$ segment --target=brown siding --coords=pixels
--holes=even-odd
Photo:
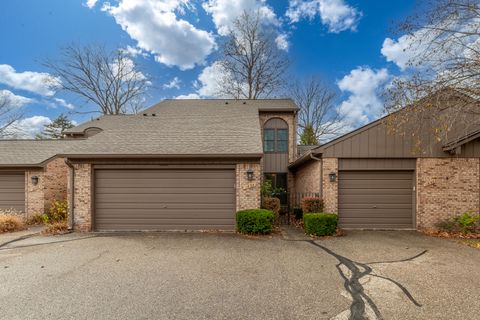
[[[118,170],[95,170],[95,220],[94,225],[96,230],[204,230],[208,229],[235,230],[235,171],[206,169],[202,170],[189,169],[171,170]]]
[[[416,166],[416,159],[387,159],[364,158],[360,159],[339,159],[339,170],[383,170],[387,169],[394,170],[403,170],[405,169],[414,170]]]
[[[480,140],[472,141],[462,146],[460,154],[456,155],[452,155],[443,151],[442,144],[436,141],[431,133],[427,129],[427,125],[421,135],[422,146],[417,147],[412,137],[403,136],[389,132],[384,121],[379,121],[346,135],[339,139],[327,144],[324,148],[318,149],[323,151],[323,157],[348,158],[453,158],[458,157],[462,158],[475,157],[480,157]]]
[[[267,153],[265,154],[264,155],[264,168],[265,172],[288,172],[288,154],[286,153]]]
[[[0,210],[5,209],[12,209],[21,212],[25,212],[25,172],[0,172]]]

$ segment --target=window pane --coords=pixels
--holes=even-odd
[[[275,187],[278,188],[282,188],[285,192],[287,189],[287,174],[285,173],[277,173],[276,176],[276,182]]]
[[[265,141],[264,144],[264,152],[274,152],[275,150],[275,145],[274,141]]]
[[[277,141],[277,150],[275,151],[280,152],[287,152],[288,150],[288,142],[286,141]]]
[[[288,130],[286,129],[277,129],[277,140],[288,140]]]
[[[265,129],[264,132],[264,140],[275,140],[274,129]]]

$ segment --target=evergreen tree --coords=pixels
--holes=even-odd
[[[37,134],[36,139],[62,139],[64,136],[64,131],[73,127],[74,126],[71,120],[69,120],[67,116],[62,113],[50,124],[44,126],[44,129],[42,133]]]
[[[313,128],[312,125],[306,125],[300,137],[300,141],[301,145],[316,145],[318,144],[318,140],[316,136]]]

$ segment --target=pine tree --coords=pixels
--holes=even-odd
[[[300,137],[300,141],[301,145],[316,145],[318,144],[318,140],[316,136],[315,135],[312,125],[306,125]]]
[[[54,120],[49,124],[44,126],[44,129],[42,133],[37,134],[36,139],[62,139],[64,136],[64,131],[73,127],[74,126],[71,120],[69,120],[67,116],[62,113]]]

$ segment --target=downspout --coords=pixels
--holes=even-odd
[[[323,198],[323,167],[322,163],[320,165],[320,191],[319,195],[322,200]],[[322,160],[322,159],[315,156],[311,153],[310,152],[310,157],[312,160],[319,161],[321,162]]]
[[[65,162],[70,169],[70,190],[68,211],[68,228],[69,230],[73,230],[74,218],[74,201],[75,181],[75,169],[72,163],[66,157]]]

